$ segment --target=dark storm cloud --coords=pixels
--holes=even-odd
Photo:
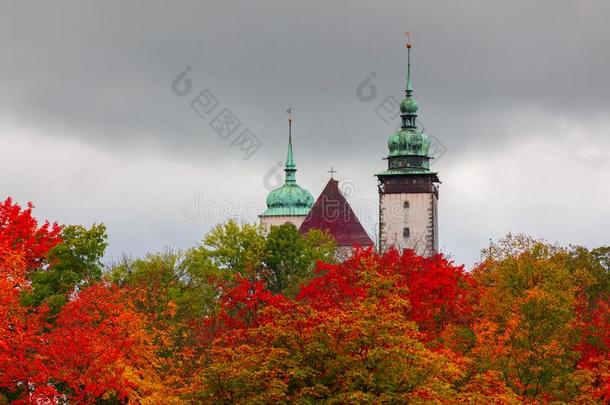
[[[533,104],[558,114],[585,115],[607,110],[610,103],[610,84],[605,73],[610,70],[609,31],[605,26],[610,13],[608,3],[587,1],[509,2],[279,2],[140,2],[59,3],[25,4],[16,2],[4,7],[0,23],[2,50],[0,111],[4,117],[51,130],[55,135],[71,134],[114,149],[156,143],[182,159],[197,156],[215,159],[217,150],[226,151],[226,145],[204,122],[192,114],[185,100],[177,99],[169,90],[170,81],[186,66],[191,66],[194,86],[211,90],[267,145],[261,153],[275,156],[283,147],[284,107],[294,106],[298,133],[312,141],[302,147],[304,156],[318,143],[327,146],[325,154],[336,155],[337,147],[363,156],[372,149],[381,156],[389,129],[374,115],[374,107],[356,99],[355,87],[374,70],[380,95],[400,95],[404,66],[402,30],[414,30],[414,70],[416,95],[421,105],[421,118],[457,154],[461,146],[481,137],[502,138],[502,129],[478,133],[469,120],[490,110],[511,112],[520,105]]]

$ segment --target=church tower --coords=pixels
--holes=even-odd
[[[293,223],[298,229],[314,204],[314,199],[309,191],[299,186],[296,182],[296,166],[293,153],[291,132],[292,118],[289,111],[289,116],[288,120],[289,126],[288,150],[285,165],[285,183],[280,187],[270,192],[266,200],[267,208],[259,217],[261,223],[268,233],[271,226],[287,223]]]
[[[438,213],[437,209],[438,193],[437,183],[440,183],[436,172],[430,171],[430,138],[419,129],[416,123],[418,104],[412,96],[411,65],[410,60],[411,44],[407,43],[408,60],[407,65],[405,97],[401,102],[400,107],[402,124],[400,129],[389,137],[388,142],[389,154],[387,158],[388,170],[377,174],[379,199],[379,246],[382,252],[392,246],[399,249],[408,248],[414,249],[420,255],[428,256],[438,252]]]

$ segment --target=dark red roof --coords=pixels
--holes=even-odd
[[[338,246],[351,246],[355,245],[366,246],[374,245],[347,201],[339,189],[337,181],[331,178],[320,195],[299,229],[302,234],[306,233],[311,229],[325,229],[333,236],[336,241]]]

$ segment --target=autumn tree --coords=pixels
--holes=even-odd
[[[50,224],[47,220],[40,226],[37,220],[32,216],[33,204],[29,203],[26,209],[22,209],[21,206],[13,202],[11,198],[7,198],[4,202],[0,202],[0,243],[5,250],[5,255],[8,252],[17,252],[21,255],[24,262],[24,272],[15,279],[15,282],[24,283],[23,279],[33,271],[45,265],[47,255],[50,249],[58,244],[61,240],[60,236],[61,228],[57,223]]]
[[[366,290],[361,279],[364,266],[374,268],[382,274],[392,274],[401,276],[397,281],[405,289],[400,291],[410,303],[408,316],[429,339],[437,338],[449,324],[467,326],[474,298],[471,277],[464,272],[463,266],[455,266],[441,255],[426,257],[417,256],[412,250],[406,250],[401,253],[391,248],[382,255],[376,254],[369,249],[367,255],[360,255],[362,263],[351,259],[339,264],[321,263],[316,271],[325,277],[317,277],[301,290],[298,298],[310,301],[317,308],[337,306],[342,302],[361,298]]]
[[[100,259],[105,247],[105,229],[101,224],[88,230],[82,227],[61,227],[45,222],[40,228],[31,214],[31,204],[25,211],[8,199],[0,207],[0,402],[6,400],[16,403],[56,403],[60,402],[97,403],[108,401],[163,402],[160,397],[172,399],[156,371],[158,360],[154,355],[154,347],[141,316],[133,308],[128,290],[99,284],[89,285],[101,276]],[[49,322],[49,304],[59,301],[66,304],[53,308],[59,313]],[[58,296],[62,300],[48,300]]]
[[[580,357],[575,374],[581,381],[579,400],[583,401],[594,398],[604,401],[610,401],[610,246],[605,246],[590,250],[583,247],[573,247],[570,251],[570,258],[569,267],[575,278],[575,283],[580,286],[581,293],[578,298],[576,320],[576,326],[579,336],[579,341],[575,348],[580,353]]]
[[[30,391],[37,387],[46,394],[55,392],[53,388],[46,385],[47,373],[38,354],[38,348],[41,341],[41,334],[45,326],[46,308],[31,310],[19,304],[19,299],[21,294],[30,290],[29,276],[36,270],[45,265],[49,250],[60,242],[60,226],[46,222],[39,226],[37,221],[32,215],[33,204],[28,204],[28,208],[24,210],[9,198],[0,204],[0,400],[17,401],[24,397],[37,398]]]
[[[37,355],[38,348],[40,343],[40,335],[45,325],[44,318],[46,313],[43,309],[32,311],[19,304],[19,298],[22,288],[14,283],[16,274],[25,274],[28,261],[22,252],[17,254],[12,250],[12,246],[6,246],[6,240],[0,242],[0,404],[4,401],[16,401],[31,394],[29,390],[39,386],[45,388],[47,376],[44,366]]]
[[[472,354],[479,368],[499,371],[507,385],[519,395],[540,400],[571,400],[578,396],[579,387],[584,383],[582,375],[575,373],[574,366],[581,356],[578,345],[582,340],[578,317],[579,306],[588,307],[587,291],[594,291],[603,280],[595,281],[591,266],[583,266],[582,252],[571,252],[566,249],[519,235],[510,235],[485,251],[485,259],[474,271],[474,278],[479,283],[481,296],[477,308],[477,320],[474,326],[477,342]]]
[[[61,395],[66,396],[71,403],[95,403],[101,400],[112,400],[141,402],[150,397],[158,397],[163,388],[163,384],[155,370],[159,363],[154,355],[154,346],[150,337],[146,332],[144,319],[134,309],[129,299],[130,289],[121,290],[116,287],[102,284],[97,284],[78,293],[77,298],[63,306],[58,316],[55,327],[46,335],[40,350],[53,385]]]

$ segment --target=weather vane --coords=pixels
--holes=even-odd
[[[291,135],[292,117],[292,109],[293,108],[289,107],[286,112],[287,112],[288,116],[289,130],[289,137],[291,140]]]
[[[405,47],[408,49],[410,49],[412,45],[411,44],[411,31],[407,31],[404,33],[407,38],[407,41]]]

